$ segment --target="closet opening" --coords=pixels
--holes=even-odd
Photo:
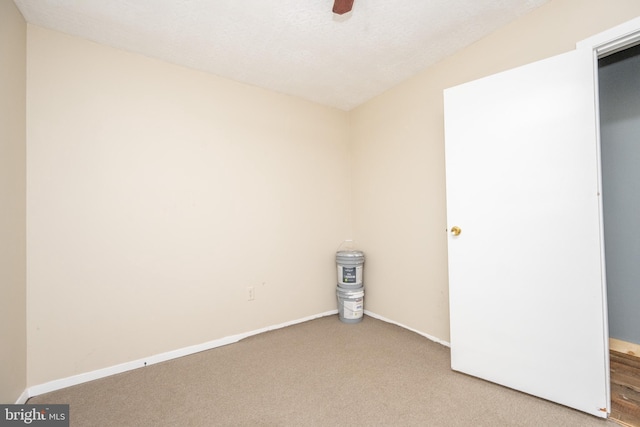
[[[611,418],[631,426],[640,426],[640,327],[640,235],[640,222],[638,218],[640,211],[640,44],[598,59],[601,170],[605,258],[606,269],[608,317],[610,344],[611,396]]]

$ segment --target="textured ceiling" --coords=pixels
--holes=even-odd
[[[146,55],[257,86],[300,97],[348,111],[443,58],[483,37],[549,0],[355,0],[353,11],[341,16],[331,14],[333,0],[13,0],[29,23],[88,39],[107,45]]]

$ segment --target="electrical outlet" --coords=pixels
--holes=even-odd
[[[255,299],[255,288],[252,286],[247,288],[248,296],[248,300],[251,301]]]

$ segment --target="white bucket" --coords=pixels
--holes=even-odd
[[[357,323],[362,320],[364,308],[364,288],[360,287],[359,289],[344,289],[339,286],[337,287],[338,311],[340,320],[345,323]]]
[[[338,286],[351,289],[363,287],[363,274],[364,254],[362,251],[352,250],[343,250],[336,253],[336,258],[338,278]]]

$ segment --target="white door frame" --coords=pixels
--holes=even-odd
[[[617,52],[633,46],[640,43],[640,17],[639,17],[581,41],[576,44],[576,49],[584,49],[582,48],[592,49],[596,58],[600,58]]]
[[[604,233],[602,183],[601,139],[600,130],[599,103],[598,60],[602,58],[634,46],[640,44],[640,17],[638,17],[581,41],[576,44],[576,49],[590,49],[593,53],[593,67],[595,87],[596,113],[596,134],[598,165],[598,189],[599,199],[601,252],[602,268],[602,283],[604,323],[608,327],[608,317],[606,271],[606,264],[604,242]],[[611,389],[607,386],[607,399],[609,403],[608,409],[611,410]],[[609,352],[608,328],[605,337],[605,350]],[[606,371],[611,370],[608,356],[606,362]]]

